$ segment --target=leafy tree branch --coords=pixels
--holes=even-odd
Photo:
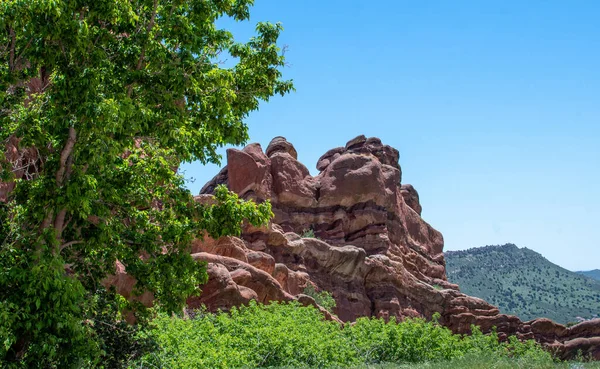
[[[137,281],[138,292],[151,291],[158,306],[169,312],[179,311],[189,295],[200,292],[199,285],[207,280],[205,266],[194,261],[189,254],[191,241],[207,233],[213,237],[239,233],[244,220],[259,226],[272,216],[270,205],[245,202],[220,187],[211,206],[197,203],[176,170],[182,162],[219,163],[217,148],[227,144],[242,144],[249,138],[245,118],[275,94],[284,95],[293,89],[292,82],[282,79],[281,69],[286,63],[277,41],[282,28],[279,24],[258,23],[255,37],[244,43],[236,41],[230,31],[216,27],[215,21],[224,16],[240,21],[249,20],[251,0],[36,0],[0,2],[0,131],[0,141],[7,145],[0,156],[0,179],[7,190],[0,207],[0,358],[14,367],[40,366],[61,367],[95,366],[102,354],[102,338],[93,333],[95,328],[84,321],[98,308],[93,297],[101,286],[99,282],[115,272],[115,262],[120,261]],[[227,68],[215,61],[223,53],[233,55],[239,62]]]

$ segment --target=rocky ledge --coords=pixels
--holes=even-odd
[[[308,284],[332,293],[336,301],[335,316],[327,315],[330,319],[352,321],[362,316],[393,317],[430,317],[438,311],[441,315],[440,322],[457,333],[469,333],[472,324],[478,325],[485,333],[496,327],[501,339],[513,334],[523,339],[532,338],[553,349],[564,358],[572,357],[579,351],[600,360],[600,320],[588,321],[569,328],[543,318],[523,323],[518,317],[501,314],[497,308],[482,300],[461,293],[457,285],[449,283],[446,277],[442,235],[422,219],[418,193],[411,185],[401,184],[402,174],[397,150],[382,143],[380,139],[360,136],[349,141],[345,146],[329,150],[317,162],[318,176],[311,176],[308,169],[298,161],[296,149],[283,137],[275,137],[264,152],[259,144],[250,144],[241,150],[231,149],[227,151],[227,165],[202,190],[196,201],[209,201],[216,185],[223,184],[243,198],[258,201],[271,200],[275,217],[268,227],[259,228],[247,227],[241,237],[197,240],[193,246],[193,257],[208,262],[209,282],[203,288],[202,296],[189,299],[188,305],[192,308],[205,304],[210,310],[225,309],[254,299],[262,302],[297,300],[304,304],[316,305],[315,301],[302,293]]]

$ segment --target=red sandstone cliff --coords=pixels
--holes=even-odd
[[[497,308],[478,298],[463,295],[457,286],[446,281],[442,235],[422,219],[418,193],[411,185],[402,185],[398,151],[375,138],[360,136],[341,147],[330,150],[318,160],[317,169],[321,172],[313,178],[305,166],[297,160],[296,150],[285,138],[275,137],[264,153],[259,144],[250,144],[242,150],[230,149],[227,153],[227,166],[202,189],[197,201],[207,201],[216,185],[225,184],[243,198],[272,201],[275,217],[270,226],[261,229],[247,228],[242,236],[195,242],[193,252],[196,259],[207,261],[210,278],[201,296],[187,301],[192,308],[204,303],[211,309],[225,308],[255,299],[261,301],[297,299],[304,303],[315,303],[301,292],[308,283],[331,292],[337,303],[336,314],[342,321],[352,321],[361,316],[398,317],[431,317],[436,311],[441,313],[441,322],[457,333],[468,333],[472,324],[479,325],[484,332],[496,327],[501,337],[516,335],[522,338],[533,338],[553,348],[566,359],[580,350],[600,360],[600,320],[590,321],[568,328],[544,318],[522,323],[517,317],[500,314]],[[317,238],[302,238],[300,234],[312,229]]]
[[[297,300],[303,304],[315,304],[313,299],[301,293],[308,284],[332,292],[337,304],[335,314],[343,321],[352,321],[361,316],[398,317],[431,317],[436,311],[442,315],[439,321],[458,333],[468,333],[472,324],[479,325],[485,333],[496,327],[501,337],[516,335],[521,338],[533,338],[554,349],[564,358],[572,357],[579,351],[600,361],[600,319],[585,322],[568,328],[544,318],[523,322],[516,317],[500,314],[497,308],[478,298],[467,296],[446,280],[442,235],[422,219],[418,192],[410,185],[401,183],[402,174],[397,150],[381,143],[380,139],[361,136],[324,154],[317,162],[318,175],[313,177],[305,166],[297,161],[296,149],[283,137],[275,137],[264,153],[259,144],[250,144],[242,150],[230,149],[227,153],[227,165],[202,190],[196,201],[211,201],[211,193],[217,184],[225,184],[243,198],[272,201],[275,218],[268,227],[260,228],[247,227],[241,237],[227,237],[194,242],[192,251],[194,258],[208,262],[209,279],[200,297],[189,298],[188,305],[192,308],[205,304],[210,310],[225,309],[254,299],[262,302]],[[18,150],[18,140],[12,139],[6,146],[7,156],[13,165],[18,178],[26,178],[39,162],[32,150]],[[104,281],[116,286],[118,291],[128,298],[135,282],[118,263],[117,274]],[[0,183],[0,202],[13,189],[13,183]],[[152,304],[152,295],[145,294],[137,298],[147,305]],[[301,238],[301,234],[310,229],[318,238]],[[322,310],[329,319],[339,319]]]

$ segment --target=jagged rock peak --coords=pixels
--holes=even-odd
[[[421,216],[422,211],[422,207],[421,207],[419,199],[419,195],[415,188],[410,184],[402,184],[401,187],[401,193],[407,205]]]
[[[330,163],[345,153],[366,154],[375,156],[382,164],[389,165],[401,171],[401,168],[399,164],[399,154],[398,150],[388,145],[383,145],[380,139],[376,137],[367,138],[363,134],[352,139],[346,143],[345,147],[339,147],[328,151],[317,161],[317,169],[321,171],[325,170]]]

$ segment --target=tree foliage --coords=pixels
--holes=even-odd
[[[82,319],[94,307],[90,292],[100,289],[102,280],[113,272],[118,259],[137,280],[136,288],[153,292],[158,304],[168,311],[176,311],[206,278],[205,267],[194,262],[188,253],[190,241],[206,232],[213,236],[239,233],[242,218],[259,225],[271,217],[270,204],[245,203],[223,189],[218,189],[216,205],[196,203],[176,170],[182,161],[218,162],[217,148],[226,144],[242,144],[248,137],[244,119],[265,99],[291,91],[292,83],[282,79],[283,56],[276,43],[282,26],[259,22],[256,36],[245,43],[236,42],[229,31],[216,27],[215,20],[224,17],[247,21],[253,0],[3,0],[0,5],[0,138],[8,150],[0,158],[2,181],[15,186],[0,207],[0,355],[9,365],[76,367],[95,363],[103,344],[93,340],[93,328]],[[218,62],[221,54],[230,54],[238,63],[226,69]]]

